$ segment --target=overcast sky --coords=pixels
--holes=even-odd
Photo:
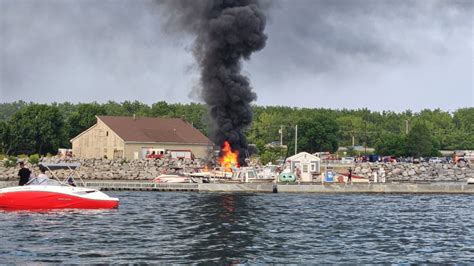
[[[450,1],[428,0],[411,1],[351,0],[275,0],[267,11],[267,46],[244,63],[244,73],[249,76],[252,86],[258,97],[256,104],[305,107],[348,108],[367,108],[378,111],[385,110],[402,111],[440,108],[447,111],[474,106],[474,39],[473,35],[474,19],[473,0]],[[188,103],[200,101],[197,92],[199,73],[191,53],[192,37],[180,33],[163,31],[163,7],[150,0],[0,0],[0,103],[20,100],[38,102],[96,102],[136,100],[149,104],[159,101]]]

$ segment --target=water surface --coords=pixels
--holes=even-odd
[[[32,262],[75,263],[188,263],[194,262],[241,263],[418,263],[426,262],[437,263],[463,262],[474,263],[474,196],[468,195],[359,195],[281,194],[227,194],[136,192],[107,192],[120,198],[121,204],[119,210],[85,211],[19,212],[0,212],[0,264]]]

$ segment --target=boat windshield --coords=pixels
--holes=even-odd
[[[57,180],[48,178],[40,177],[35,177],[31,179],[26,185],[47,185],[58,186],[65,185],[63,184]]]

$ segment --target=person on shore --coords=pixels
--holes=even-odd
[[[350,183],[348,182],[352,183],[352,169],[350,166],[348,176],[347,183]]]
[[[457,152],[453,152],[452,159],[452,164],[455,165],[458,163],[459,158],[456,153]]]
[[[23,186],[28,183],[31,173],[31,171],[27,168],[26,168],[24,163],[22,160],[19,164],[20,168],[18,175],[20,178],[19,182],[19,186]]]
[[[296,179],[298,184],[300,184],[301,180],[301,170],[299,166],[296,168]]]

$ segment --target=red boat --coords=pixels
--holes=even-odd
[[[29,181],[27,185],[0,189],[0,209],[9,210],[34,210],[57,209],[107,209],[118,208],[119,204],[119,199],[110,197],[104,193],[92,188],[82,187],[75,186],[75,181],[71,175],[62,182],[53,174],[56,180],[50,179],[43,183],[37,184],[34,179]],[[49,170],[62,169],[68,169],[73,173],[77,173],[74,171],[80,164],[42,164],[42,166]],[[83,185],[85,183],[80,179]]]

